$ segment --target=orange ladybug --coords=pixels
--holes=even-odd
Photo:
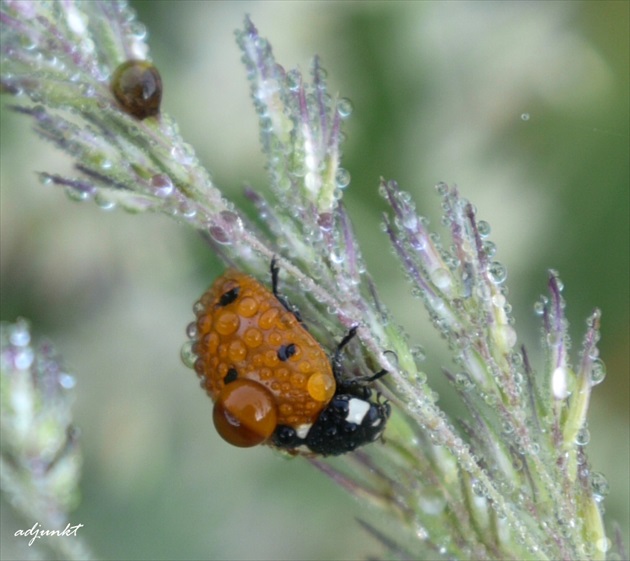
[[[357,332],[354,326],[339,344],[331,360],[321,346],[302,324],[299,316],[277,292],[278,268],[273,260],[271,264],[272,291],[252,277],[233,269],[229,270],[217,279],[194,307],[197,317],[195,339],[191,350],[197,357],[194,368],[214,403],[213,420],[219,435],[234,446],[245,447],[265,444],[296,454],[340,455],[377,439],[382,433],[390,413],[389,403],[371,400],[372,393],[367,384],[384,375],[385,371],[366,377],[344,380],[341,375],[341,351]]]

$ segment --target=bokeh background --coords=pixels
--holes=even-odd
[[[413,300],[379,227],[384,206],[376,191],[379,177],[394,178],[413,195],[420,212],[439,225],[439,201],[432,186],[439,181],[456,182],[491,226],[498,259],[506,265],[518,332],[537,366],[541,366],[533,303],[545,289],[547,268],[557,268],[564,283],[575,353],[579,348],[587,316],[596,305],[603,310],[601,353],[608,370],[606,381],[594,390],[590,419],[592,468],[605,472],[612,489],[606,504],[608,520],[618,520],[628,544],[629,448],[629,89],[628,2],[144,2],[131,2],[150,31],[149,44],[166,86],[162,109],[177,119],[183,133],[228,196],[243,205],[242,187],[245,181],[262,190],[268,185],[258,144],[257,120],[248,98],[248,86],[233,35],[246,12],[272,44],[279,63],[307,71],[312,54],[319,53],[328,72],[330,89],[354,101],[343,162],[353,176],[345,201],[384,301],[416,342],[427,349],[426,371],[448,409],[457,407],[441,378],[440,365],[449,365],[446,347],[432,332],[417,300]],[[101,559],[360,559],[380,549],[353,521],[362,508],[302,460],[284,461],[266,449],[238,450],[223,443],[212,430],[210,402],[178,358],[192,304],[222,268],[197,235],[161,216],[131,216],[69,201],[61,190],[39,184],[34,171],[64,172],[70,168],[66,158],[32,135],[27,120],[1,108],[1,320],[30,317],[36,334],[51,337],[77,378],[76,424],[81,428],[84,463],[81,505],[71,518]],[[2,558],[20,557],[12,532],[22,526],[2,503]]]

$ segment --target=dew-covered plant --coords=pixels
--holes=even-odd
[[[0,415],[1,427],[0,484],[10,503],[28,524],[20,534],[25,558],[29,547],[36,543],[35,549],[45,549],[63,559],[89,559],[91,555],[78,531],[79,527],[70,523],[69,512],[78,504],[79,496],[78,486],[81,456],[78,444],[78,430],[73,426],[71,407],[73,400],[74,377],[64,369],[61,359],[48,340],[35,345],[31,339],[30,326],[23,318],[12,324],[0,322]],[[60,536],[73,539],[53,539]]]
[[[620,540],[613,546],[604,529],[600,507],[608,490],[604,475],[591,471],[585,451],[589,436],[586,419],[591,389],[604,379],[605,367],[598,355],[600,312],[594,309],[576,358],[571,359],[562,283],[555,271],[548,272],[548,294],[535,303],[541,326],[541,351],[530,353],[520,344],[507,293],[505,268],[495,257],[496,248],[488,238],[490,225],[477,217],[475,208],[453,185],[437,184],[448,239],[444,243],[417,212],[411,197],[392,180],[382,179],[378,190],[389,206],[382,228],[436,330],[447,340],[456,368],[443,371],[467,408],[466,419],[452,419],[441,409],[421,367],[422,354],[387,311],[365,265],[342,198],[351,176],[340,164],[341,123],[352,112],[351,102],[328,93],[325,72],[315,57],[308,77],[277,64],[270,45],[247,17],[237,34],[259,122],[269,181],[268,192],[245,191],[256,212],[236,208],[213,182],[166,112],[140,119],[129,113],[112,92],[112,74],[122,62],[132,59],[149,60],[144,29],[124,2],[29,2],[2,0],[2,92],[12,96],[13,109],[32,118],[36,132],[72,156],[76,174],[70,177],[50,172],[40,173],[44,182],[61,186],[74,200],[94,200],[99,206],[165,213],[199,231],[223,261],[266,281],[271,258],[278,257],[284,291],[308,320],[310,329],[329,350],[353,326],[358,325],[358,341],[349,345],[346,369],[357,374],[384,369],[390,373],[378,381],[379,389],[394,410],[383,440],[339,459],[311,458],[311,463],[360,500],[374,507],[360,523],[388,549],[388,556],[406,559],[613,559],[624,554]],[[182,352],[184,362],[193,366],[194,323]]]

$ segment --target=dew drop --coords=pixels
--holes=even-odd
[[[427,239],[425,235],[416,235],[410,238],[410,245],[417,251],[423,251],[427,248],[428,242],[427,244]]]
[[[197,210],[194,203],[188,200],[184,200],[177,206],[178,213],[182,216],[187,219],[191,219],[195,217],[197,213]]]
[[[385,356],[393,366],[396,370],[399,366],[399,361],[398,356],[394,351],[390,350],[385,350],[383,353]]]
[[[587,428],[583,427],[578,432],[575,438],[575,443],[580,446],[585,446],[589,443],[590,439],[590,432]]]
[[[49,175],[42,173],[43,174],[39,174],[39,179],[41,184],[45,186],[48,186],[53,184],[53,180],[52,179]]]
[[[37,46],[37,41],[33,40],[33,38],[29,36],[23,35],[21,35],[19,39],[20,47],[28,51],[34,50]]]
[[[464,391],[469,391],[474,388],[474,384],[466,372],[461,372],[456,374],[454,379],[455,381],[455,385],[459,390]]]
[[[130,28],[131,33],[135,39],[140,40],[144,40],[147,36],[147,31],[146,26],[142,23],[138,21],[134,21]]]
[[[101,193],[97,193],[94,199],[95,202],[100,209],[106,211],[112,210],[116,207],[116,203],[106,198]]]
[[[515,429],[515,428],[512,422],[508,421],[504,421],[502,424],[503,431],[505,435],[509,435],[513,433]]]
[[[194,150],[191,145],[184,143],[183,144],[174,146],[171,150],[170,153],[174,160],[178,163],[184,166],[188,166],[192,165],[196,162],[196,158]]]
[[[19,347],[25,347],[30,343],[31,339],[28,323],[23,320],[18,322],[12,326],[10,331],[9,340],[12,345]]]
[[[412,212],[408,212],[410,213],[405,213],[402,217],[402,224],[406,229],[414,231],[417,229],[418,223],[418,217]]]
[[[193,341],[188,341],[183,344],[180,352],[180,356],[184,364],[189,368],[193,368],[197,357],[193,351]]]
[[[169,196],[173,193],[174,187],[173,183],[171,179],[168,175],[161,173],[152,176],[151,183],[152,193],[156,196],[163,198],[165,198]]]
[[[507,278],[507,269],[501,262],[495,261],[490,264],[488,268],[488,272],[492,281],[496,284],[502,284]]]
[[[537,316],[541,316],[544,314],[547,303],[548,305],[548,300],[546,297],[542,296],[539,300],[535,302],[534,307],[534,312]]]
[[[522,121],[529,121],[530,117],[530,114],[528,113],[522,113],[520,117]]]
[[[488,240],[484,240],[482,244],[482,247],[484,252],[488,258],[493,258],[496,253],[496,246],[494,242]]]
[[[420,361],[421,362],[425,360],[426,358],[426,351],[424,347],[422,345],[418,344],[419,345],[414,345],[410,350],[412,355],[416,361]]]
[[[198,300],[193,304],[192,309],[193,313],[198,317],[206,313],[206,308],[204,304],[200,301]]]
[[[67,197],[74,201],[82,202],[88,200],[90,197],[90,193],[86,191],[81,190],[68,186],[66,186],[64,190]]]
[[[611,548],[612,546],[612,542],[608,537],[604,536],[603,538],[598,539],[595,545],[596,549],[604,553],[608,552]],[[610,559],[610,557],[607,558]]]
[[[301,75],[299,71],[295,69],[291,69],[286,75],[286,82],[288,87],[290,91],[297,91],[300,89],[301,81]]]
[[[342,168],[338,168],[335,175],[335,180],[336,186],[340,189],[344,189],[349,185],[351,178],[350,173],[346,169]]]
[[[592,362],[591,375],[591,386],[597,385],[602,382],[605,378],[606,374],[606,367],[604,363],[601,359],[596,359]]]
[[[601,500],[608,495],[610,491],[610,487],[607,478],[600,472],[593,471],[590,475],[590,482],[592,490],[596,500]]]
[[[62,373],[59,377],[59,384],[65,389],[72,389],[76,384],[76,379],[71,375],[67,373]]]
[[[14,359],[14,363],[16,368],[22,370],[26,370],[30,368],[34,360],[34,352],[30,347],[26,347],[21,349],[15,353]]]
[[[439,268],[431,272],[430,277],[435,286],[443,290],[449,288],[452,284],[452,280],[451,275],[448,269],[443,268]]]
[[[435,185],[435,188],[438,193],[439,194],[443,196],[447,194],[449,189],[448,184],[444,182],[440,182]]]
[[[566,367],[560,366],[553,371],[551,379],[552,391],[554,398],[560,400],[566,399],[571,393],[568,369]]]
[[[186,329],[186,334],[189,339],[194,340],[197,338],[198,334],[198,330],[196,322],[193,322],[189,323]]]
[[[491,232],[491,227],[490,225],[487,221],[481,220],[477,223],[477,228],[479,235],[483,238],[488,237]]]
[[[318,216],[318,224],[321,230],[328,232],[332,230],[334,225],[334,214],[326,212],[322,213]]]
[[[485,497],[487,494],[487,490],[484,484],[482,483],[477,479],[476,479],[472,481],[471,488],[474,494],[480,497]]]
[[[339,264],[343,263],[345,259],[345,256],[341,250],[337,250],[339,251],[331,251],[330,254],[330,259],[332,263]]]
[[[229,245],[232,243],[230,238],[228,234],[225,229],[220,226],[215,226],[210,227],[208,231],[213,240],[217,243],[223,245]]]
[[[243,227],[242,222],[239,216],[235,212],[224,210],[219,213],[223,221],[225,226],[230,228],[230,231],[233,233],[241,231]]]
[[[353,110],[353,104],[351,100],[347,98],[341,98],[337,105],[337,111],[341,118],[344,119],[348,117],[352,114]]]

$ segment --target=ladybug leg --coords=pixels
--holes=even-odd
[[[358,325],[354,325],[348,332],[339,343],[332,358],[332,367],[334,376],[338,384],[345,388],[350,388],[355,387],[360,384],[364,384],[373,382],[379,379],[388,373],[388,371],[384,369],[372,375],[352,378],[349,380],[344,380],[342,374],[343,370],[342,365],[342,352],[344,348],[356,335],[358,329]]]
[[[290,305],[287,299],[279,293],[278,289],[279,275],[279,268],[276,261],[275,255],[271,260],[270,269],[272,285],[272,291],[274,295],[278,301],[285,309],[293,314],[296,318],[304,327],[302,319],[300,313]]]
[[[343,338],[339,343],[337,347],[333,356],[332,362],[333,372],[338,383],[341,381],[341,374],[342,370],[341,359],[341,355],[344,348],[356,335],[358,328],[357,324],[356,326],[351,327],[347,334]]]

